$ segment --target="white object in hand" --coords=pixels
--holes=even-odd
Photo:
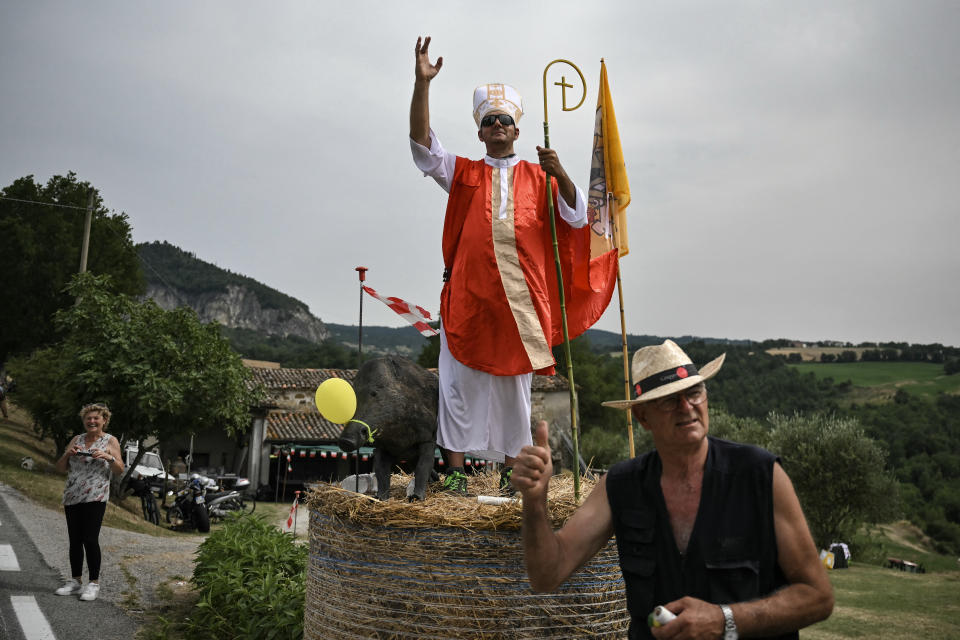
[[[648,617],[648,625],[652,627],[657,627],[665,625],[676,618],[677,616],[662,606],[657,606]]]

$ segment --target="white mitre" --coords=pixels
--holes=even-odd
[[[484,116],[492,112],[501,112],[513,116],[514,122],[518,124],[523,112],[522,98],[514,88],[508,85],[500,84],[486,84],[475,88],[473,99],[473,115],[478,128]]]

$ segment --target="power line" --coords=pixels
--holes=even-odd
[[[191,306],[188,302],[181,297],[176,288],[166,281],[156,268],[140,255],[132,245],[128,246],[123,244],[127,249],[133,253],[136,258],[156,276],[183,306],[190,308]],[[4,200],[23,203],[58,207],[86,211],[87,207],[21,199],[4,196],[0,196],[0,200]],[[105,227],[123,240],[127,239],[114,229],[109,224]]]
[[[51,206],[86,211],[87,207],[83,206],[68,205],[55,203],[28,200],[24,199],[13,198],[5,196],[0,196],[0,200],[5,200],[23,203],[34,204],[45,206]]]

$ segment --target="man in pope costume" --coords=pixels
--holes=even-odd
[[[563,340],[559,294],[546,194],[546,178],[551,175],[570,337],[578,336],[596,321],[607,307],[615,280],[616,259],[606,259],[596,266],[605,270],[603,291],[595,292],[588,285],[589,236],[586,199],[565,172],[554,150],[537,146],[539,165],[523,161],[513,152],[523,107],[518,91],[504,84],[484,84],[474,91],[473,116],[487,153],[482,160],[470,160],[447,152],[429,125],[429,86],[442,67],[442,57],[430,64],[427,39],[417,39],[414,89],[410,113],[411,148],[415,165],[449,193],[442,238],[445,283],[441,292],[439,377],[438,444],[446,450],[449,465],[444,485],[447,490],[466,495],[465,452],[505,463],[500,482],[501,490],[511,491],[509,480],[515,455],[532,442],[530,394],[533,373],[553,374],[555,362],[550,348]]]

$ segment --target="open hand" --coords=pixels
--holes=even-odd
[[[427,36],[424,38],[418,37],[415,47],[415,74],[416,80],[429,82],[437,75],[443,63],[442,57],[438,57],[435,64],[430,63],[428,52],[428,48],[431,41],[431,37]]]

